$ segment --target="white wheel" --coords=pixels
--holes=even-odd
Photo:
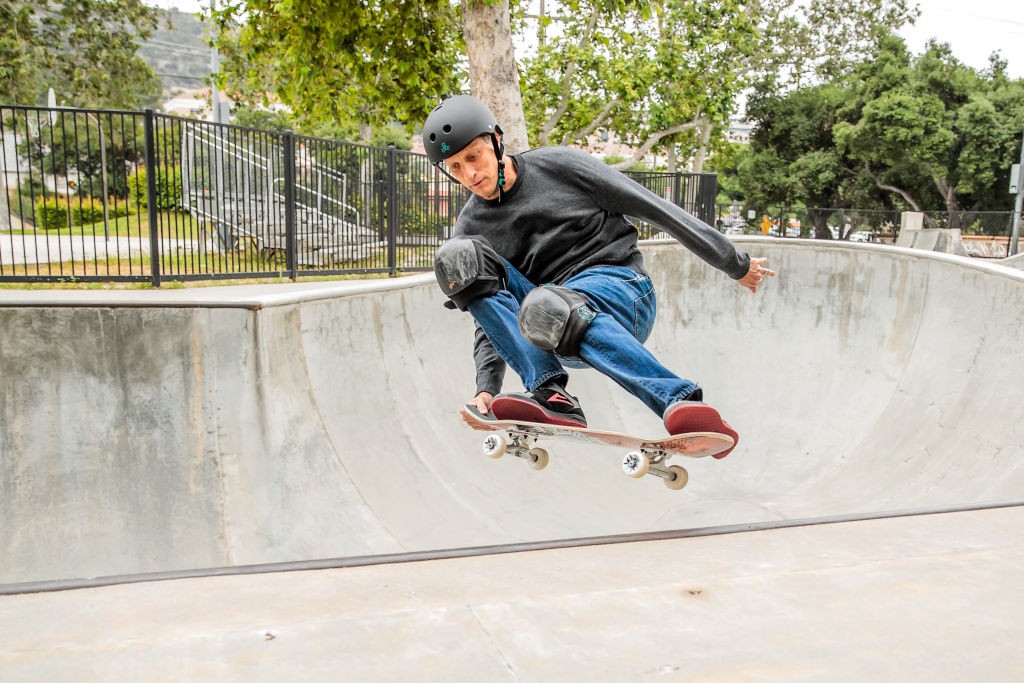
[[[487,436],[483,443],[483,454],[494,459],[500,458],[505,453],[508,446],[508,441],[502,434],[494,433]]]
[[[673,465],[668,468],[668,471],[675,475],[673,479],[665,478],[663,481],[668,488],[675,490],[679,490],[685,487],[688,482],[688,472],[684,467],[677,465]]]
[[[531,448],[528,453],[530,457],[529,461],[532,468],[539,471],[544,469],[548,465],[549,457],[548,453],[544,448]]]
[[[622,461],[622,467],[625,473],[630,476],[636,478],[641,478],[647,474],[650,466],[650,462],[647,456],[638,451],[634,451],[627,454]]]

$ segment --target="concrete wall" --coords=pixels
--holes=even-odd
[[[466,314],[445,310],[431,274],[362,287],[285,285],[159,292],[4,292],[0,297],[0,583],[356,555],[1020,498],[1024,492],[1024,397],[1016,378],[1024,376],[1024,272],[931,252],[868,245],[743,238],[738,247],[767,257],[780,274],[755,297],[672,242],[644,247],[659,293],[659,322],[649,344],[668,366],[701,382],[707,397],[741,433],[741,444],[728,459],[693,461],[688,489],[672,493],[652,477],[635,483],[620,473],[616,451],[552,442],[550,468],[536,473],[517,460],[490,461],[479,454],[480,436],[459,424],[456,407],[472,393],[471,324]],[[578,371],[572,381],[593,426],[661,434],[660,422],[635,399],[592,371]],[[505,389],[520,388],[510,372]]]

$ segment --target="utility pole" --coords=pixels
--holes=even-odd
[[[214,123],[226,123],[220,100],[220,94],[215,82],[216,77],[219,70],[219,53],[215,46],[211,48],[211,57],[210,66],[212,74],[211,87],[211,104]],[[211,14],[216,11],[216,4],[215,0],[210,0],[210,4]]]
[[[1009,256],[1017,254],[1022,220],[1022,205],[1024,205],[1024,134],[1022,134],[1020,160],[1017,170],[1017,179],[1016,196],[1009,250]]]

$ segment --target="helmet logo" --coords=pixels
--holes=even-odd
[[[442,142],[440,148],[442,153],[447,153],[452,148],[446,142]]]

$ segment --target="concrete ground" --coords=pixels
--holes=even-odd
[[[431,274],[380,283],[326,283],[150,292],[1,292],[0,297],[0,464],[0,636],[0,680],[256,679],[309,678],[460,680],[562,680],[582,674],[596,680],[899,680],[919,672],[934,680],[1019,680],[1024,672],[1014,629],[1021,607],[1021,502],[1024,492],[1024,356],[1024,272],[953,256],[883,246],[740,238],[738,248],[768,257],[780,275],[754,297],[674,244],[648,244],[644,254],[659,291],[659,323],[648,345],[671,368],[698,380],[742,438],[729,459],[687,462],[691,484],[677,493],[653,478],[630,481],[617,468],[621,453],[554,442],[549,469],[538,473],[509,458],[494,462],[479,455],[480,436],[459,424],[455,409],[473,391],[468,316],[444,309]],[[301,572],[197,578],[19,595],[59,580],[452,549],[717,526],[756,525],[746,533]],[[599,375],[582,370],[571,379],[593,426],[660,435],[658,419]],[[791,528],[764,528],[780,521],[955,506],[959,510],[1003,502],[1011,507]]]
[[[730,535],[343,569],[194,579],[5,597],[0,604],[0,671],[19,681],[283,681],[650,681],[969,681],[1021,681],[1024,677],[1019,625],[1024,603],[1024,509],[1016,508],[772,530]]]

